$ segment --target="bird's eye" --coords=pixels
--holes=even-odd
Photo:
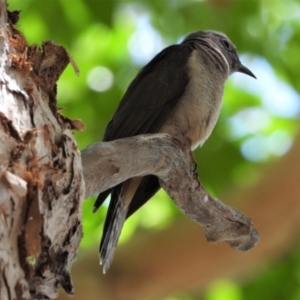
[[[232,48],[232,47],[228,40],[224,39],[223,38],[222,42],[225,47],[227,50],[231,50]]]

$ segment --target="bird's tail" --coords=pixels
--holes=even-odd
[[[120,234],[127,215],[128,208],[122,200],[120,194],[119,192],[115,202],[112,194],[111,204],[109,208],[109,218],[107,218],[106,223],[104,229],[104,235],[103,235],[100,247],[100,264],[103,265],[103,273],[105,274],[110,267],[112,261],[114,256]]]

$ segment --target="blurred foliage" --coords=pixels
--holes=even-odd
[[[211,137],[201,149],[196,150],[199,174],[204,184],[209,191],[221,198],[232,186],[247,185],[258,179],[261,168],[287,151],[298,129],[300,81],[298,77],[300,62],[299,48],[300,40],[300,3],[295,0],[276,1],[268,0],[211,0],[207,1],[187,0],[143,0],[137,1],[115,0],[60,0],[56,1],[36,0],[9,0],[9,9],[22,11],[19,26],[30,44],[52,39],[66,47],[80,68],[80,76],[76,77],[71,67],[67,68],[58,83],[58,106],[64,108],[63,113],[71,118],[81,118],[86,126],[86,131],[75,133],[80,149],[100,139],[109,120],[128,85],[140,68],[165,46],[179,41],[190,31],[210,29],[225,32],[237,46],[242,60],[257,76],[257,81],[240,74],[234,74],[227,83],[221,116]],[[299,285],[299,255],[297,250],[286,262],[278,263],[253,282],[242,288],[226,280],[214,283],[204,296],[204,300],[245,299],[296,299],[300,298]],[[137,230],[149,230],[160,229],[182,216],[162,190],[153,199],[127,222],[122,234],[122,240],[126,240]],[[94,216],[91,212],[94,200],[87,200],[83,208],[85,236],[81,247],[95,247],[100,238],[106,210],[100,209]],[[202,296],[181,295],[178,299],[202,299]],[[295,274],[286,286],[287,274]]]

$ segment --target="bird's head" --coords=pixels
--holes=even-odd
[[[235,46],[225,34],[219,32],[213,31],[198,31],[188,35],[184,40],[183,43],[193,41],[202,45],[206,46],[209,50],[213,51],[217,51],[222,54],[224,58],[225,58],[229,68],[229,75],[235,72],[240,72],[255,78],[257,77],[247,68],[241,63]]]

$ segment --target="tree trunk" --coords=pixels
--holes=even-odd
[[[56,81],[68,63],[70,58],[64,49],[49,42],[43,44],[42,50],[35,46],[28,47],[25,39],[13,26],[18,19],[18,12],[6,13],[6,3],[1,2],[0,26],[1,30],[0,47],[0,76],[1,80],[0,103],[0,195],[0,299],[27,299],[56,298],[59,284],[70,294],[74,292],[68,268],[68,264],[75,259],[79,243],[82,237],[81,218],[81,206],[84,195],[84,185],[80,154],[71,130],[72,122],[61,116],[56,107]]]

